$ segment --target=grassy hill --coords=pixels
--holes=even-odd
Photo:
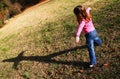
[[[11,19],[4,27],[0,29],[0,79],[89,79],[119,79],[120,75],[120,40],[120,31],[119,33],[120,27],[120,13],[120,8],[119,10],[120,5],[120,1],[118,0],[59,0],[61,1],[56,0],[52,0],[44,4],[40,5],[39,4],[30,8],[24,12]],[[88,65],[89,59],[89,58],[87,50],[84,45],[85,45],[85,39],[83,34],[81,35],[80,40],[80,44],[76,46],[75,41],[74,43],[77,24],[76,19],[73,13],[73,9],[77,4],[81,4],[83,5],[92,7],[92,16],[94,24],[97,30],[99,35],[102,39],[103,43],[101,47],[96,47],[97,63],[98,61],[97,67],[93,69],[89,69],[85,67]]]

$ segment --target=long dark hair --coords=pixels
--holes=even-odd
[[[91,15],[87,13],[85,8],[80,5],[79,5],[75,7],[73,11],[74,11],[75,16],[76,15],[79,25],[84,18],[88,23],[89,19],[90,21]]]

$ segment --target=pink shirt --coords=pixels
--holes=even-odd
[[[86,34],[94,30],[95,30],[92,20],[92,19],[88,22],[87,23],[85,19],[83,19],[81,23],[79,25],[77,31],[76,36],[80,36],[80,35],[82,31],[83,30],[85,34]],[[89,13],[91,9],[89,7],[88,9],[87,7],[86,12]]]

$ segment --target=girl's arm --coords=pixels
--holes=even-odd
[[[90,12],[91,8],[89,6],[86,10],[87,13],[90,17]]]
[[[76,33],[76,43],[80,42],[79,41],[79,37],[85,24],[85,22],[83,20],[80,24]]]

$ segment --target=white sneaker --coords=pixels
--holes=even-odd
[[[88,66],[91,68],[93,68],[95,66],[92,64]]]

